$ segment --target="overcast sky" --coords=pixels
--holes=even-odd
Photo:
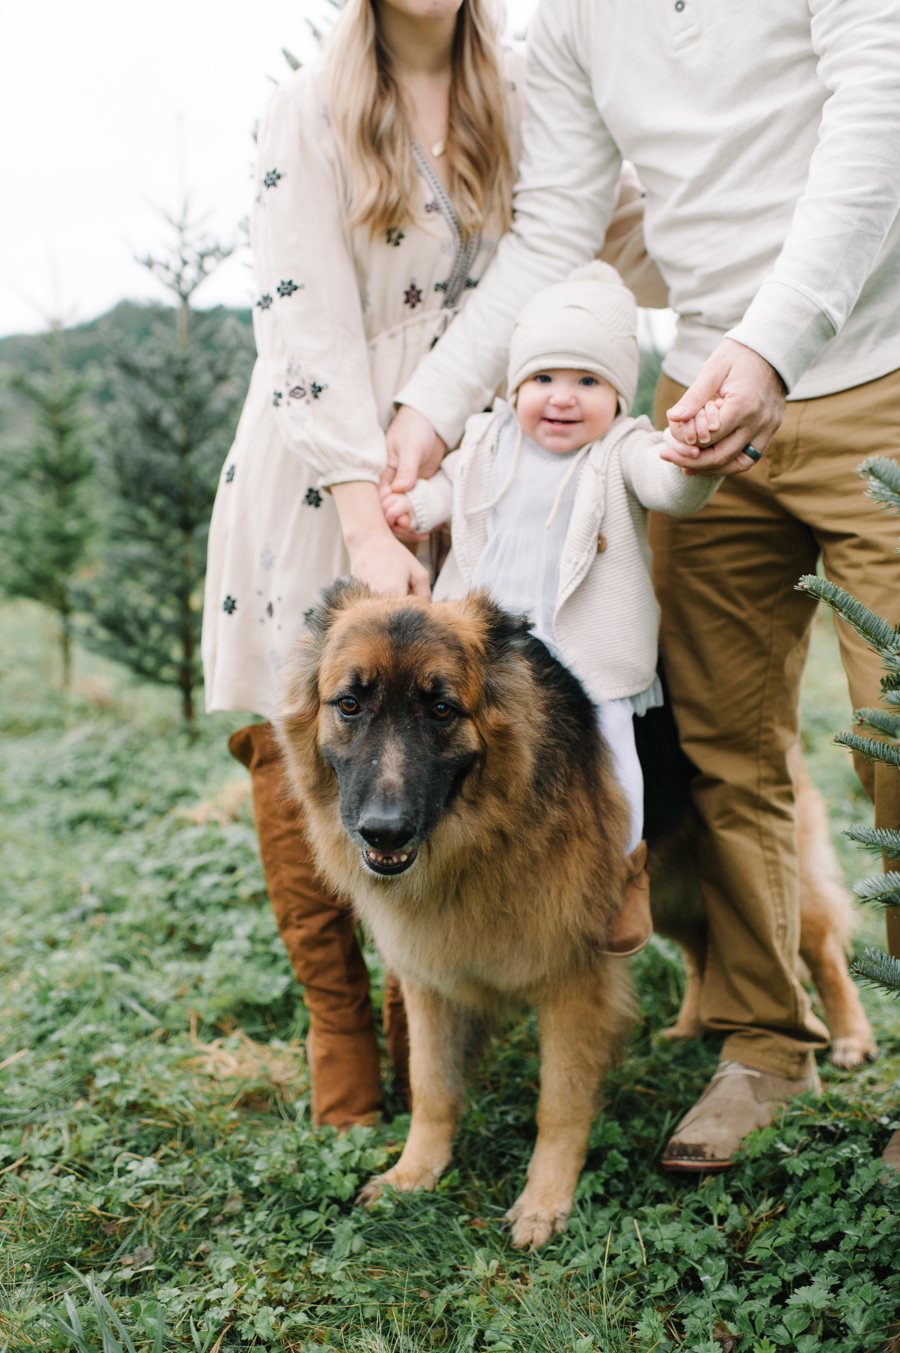
[[[125,0],[7,0],[0,32],[0,173],[4,204],[0,224],[0,334],[41,329],[46,315],[61,312],[69,323],[92,318],[122,299],[162,298],[157,284],[134,260],[132,254],[159,247],[165,230],[158,209],[174,209],[186,187],[197,210],[209,211],[210,226],[224,238],[234,237],[249,206],[253,127],[275,79],[289,74],[282,46],[309,60],[317,48],[303,17],[331,12],[325,0],[156,0],[150,5]],[[241,250],[198,294],[198,304],[247,304],[251,294],[247,250]],[[510,32],[523,29],[536,0],[506,0]]]

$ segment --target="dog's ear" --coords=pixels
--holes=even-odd
[[[487,589],[483,588],[468,594],[459,604],[462,614],[475,626],[482,640],[489,662],[497,662],[508,656],[521,654],[532,623],[527,615],[513,615],[505,611],[492,600]]]
[[[304,622],[307,628],[316,639],[323,640],[328,630],[338,615],[358,601],[373,596],[371,589],[366,583],[352,577],[339,579],[321,592],[320,603],[304,613]]]

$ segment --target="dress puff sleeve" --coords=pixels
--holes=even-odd
[[[255,337],[279,431],[289,449],[318,473],[320,488],[351,481],[377,482],[386,460],[385,438],[378,419],[371,378],[359,287],[346,235],[340,173],[327,115],[323,72],[320,66],[302,69],[276,90],[265,110],[258,133],[257,193],[251,224],[257,290],[254,311]]]

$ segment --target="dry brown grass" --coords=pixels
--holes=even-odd
[[[211,1078],[232,1096],[231,1107],[268,1108],[277,1099],[288,1105],[308,1091],[310,1082],[305,1052],[298,1039],[287,1045],[269,1045],[254,1041],[242,1029],[235,1029],[208,1043],[201,1042],[197,1035],[197,1015],[191,1014],[191,1041],[199,1054],[188,1059],[188,1065],[195,1067],[195,1074]]]

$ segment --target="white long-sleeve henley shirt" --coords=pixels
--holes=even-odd
[[[781,375],[793,399],[817,397],[869,381],[900,367],[900,0],[592,0],[542,0],[529,35],[527,110],[514,224],[471,302],[396,397],[423,412],[450,445],[456,445],[468,415],[487,404],[503,377],[509,337],[517,313],[533,293],[595,255],[605,236],[622,157],[634,162],[646,190],[644,229],[649,252],[659,265],[678,318],[676,342],[663,363],[667,375],[687,385],[724,335],[758,351]]]

